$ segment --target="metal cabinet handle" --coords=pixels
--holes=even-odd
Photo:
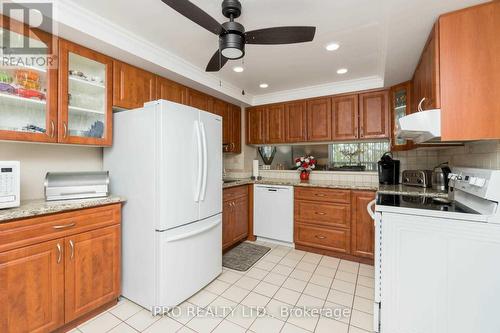
[[[67,136],[67,131],[68,133],[67,128],[68,130],[66,122],[63,122],[63,130],[64,128],[63,134],[63,138],[66,138]]]
[[[233,152],[235,148],[235,145],[232,141],[229,146],[229,151],[232,152]]]
[[[58,265],[61,261],[62,257],[62,249],[60,244],[59,243],[56,245],[58,253],[57,260]]]
[[[69,228],[75,226],[75,223],[68,223],[70,224],[63,225],[59,225],[53,226],[53,229],[57,230]]]
[[[316,215],[326,215],[326,213],[322,212],[315,212]]]
[[[52,121],[51,119],[50,124],[51,129],[49,137],[50,136],[52,138],[56,137],[55,136],[55,124],[53,120]]]
[[[69,242],[71,252],[70,250],[70,259],[73,259],[74,257],[74,243],[71,239]]]
[[[423,111],[422,106],[425,100],[426,100],[425,96],[424,99],[423,97],[419,103],[417,108],[418,112],[422,112]]]
[[[326,239],[326,237],[324,236],[319,235],[315,235],[315,238],[319,239],[323,240],[321,239]]]
[[[320,197],[325,197],[325,194],[316,193],[315,196]]]

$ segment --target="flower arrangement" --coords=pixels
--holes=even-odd
[[[315,156],[303,156],[301,157],[296,159],[295,161],[297,169],[298,170],[300,171],[300,179],[303,181],[308,181],[309,179],[309,173],[314,169],[315,169],[317,161],[314,157]]]

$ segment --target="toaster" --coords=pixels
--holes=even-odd
[[[426,188],[432,186],[432,170],[404,170],[402,174],[402,184],[404,185],[422,187]]]
[[[46,174],[44,186],[45,188],[45,199],[48,201],[60,200],[93,198],[104,197],[108,196],[109,192],[109,171],[100,171],[98,172],[50,172]]]

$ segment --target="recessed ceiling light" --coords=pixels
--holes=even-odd
[[[244,68],[241,66],[237,66],[233,68],[233,72],[234,71],[238,73],[240,73],[244,71]]]
[[[264,89],[269,87],[270,86],[266,83],[261,83],[259,86],[259,87]]]
[[[337,74],[346,74],[348,71],[348,69],[344,68],[340,68],[342,69],[337,70]]]
[[[337,43],[331,43],[327,45],[326,46],[326,50],[330,51],[334,51],[339,49],[340,45]]]

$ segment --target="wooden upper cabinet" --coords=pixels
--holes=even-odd
[[[412,94],[411,96],[412,86],[411,81],[409,81],[395,86],[391,88],[390,96],[391,100],[391,141],[390,139],[391,147],[391,151],[403,151],[413,149],[415,146],[412,141],[403,139],[398,139],[396,135],[399,129],[399,119],[412,113]]]
[[[351,254],[360,257],[372,259],[374,258],[374,225],[373,220],[366,210],[367,205],[373,200],[375,199],[375,192],[363,191],[353,191],[352,194],[351,207],[352,211],[351,216]]]
[[[104,228],[66,237],[64,250],[65,256],[65,320],[69,322],[117,298],[120,294],[120,267],[121,263],[120,246],[121,233],[120,225]]]
[[[382,91],[378,91],[361,94],[359,96],[360,138],[363,139],[367,139],[390,138],[390,123],[389,100],[389,93],[386,89]]]
[[[307,101],[307,137],[308,141],[331,141],[332,137],[332,133],[331,126],[332,122],[331,105],[331,98],[327,97],[323,98],[312,99]]]
[[[499,101],[500,91],[500,1],[493,1],[442,16],[439,20],[439,42],[440,76],[442,139],[448,141],[495,139],[500,139],[500,105]]]
[[[186,104],[188,105],[204,111],[212,112],[211,107],[211,98],[207,95],[201,92],[188,88],[187,91],[187,99]]]
[[[0,282],[2,290],[0,294],[0,332],[51,332],[64,324],[64,268],[63,251],[64,241],[60,239],[6,252],[0,253]]]
[[[214,99],[212,106],[212,112],[217,115],[221,116],[223,119],[223,126],[222,137],[223,137],[222,141],[223,145],[229,145],[232,137],[231,135],[232,127],[232,116],[230,106],[229,104],[223,101],[216,99]]]
[[[267,109],[264,107],[255,107],[246,109],[246,128],[247,144],[262,144],[266,143],[267,139],[268,130],[267,121]]]
[[[8,140],[42,142],[57,142],[58,138],[57,123],[57,58],[51,57],[54,61],[53,68],[46,66],[23,67],[21,63],[17,67],[0,65],[0,71],[2,75],[2,88],[0,96],[0,140]],[[28,26],[0,14],[0,31],[5,35],[16,40],[24,38],[32,45],[44,45],[47,51],[44,55],[53,55],[57,49],[57,39],[45,32]],[[4,52],[4,57],[8,60],[8,54]],[[19,89],[16,89],[15,84]]]
[[[173,81],[171,81],[162,77],[156,76],[156,99],[161,99],[170,101],[181,104],[185,104],[186,100],[187,88]]]
[[[267,107],[268,136],[267,137],[266,143],[281,143],[285,142],[285,119],[284,104],[275,104]]]
[[[439,48],[439,24],[436,24],[433,29],[427,41],[419,62],[414,73],[413,82],[413,99],[412,112],[416,112],[420,101],[423,110],[430,109],[435,109],[440,107],[440,71]]]
[[[58,142],[69,144],[81,144],[107,146],[112,145],[112,113],[113,91],[113,60],[109,57],[74,43],[59,39],[59,66],[58,99]]]
[[[115,60],[113,62],[113,105],[117,107],[128,109],[141,108],[145,103],[156,99],[156,76],[153,74],[144,70],[122,62]]]
[[[351,140],[359,138],[358,103],[358,94],[342,96],[332,98],[332,140]]]
[[[285,142],[303,142],[307,141],[307,110],[305,101],[300,101],[296,102],[286,103],[284,112],[285,120]]]
[[[230,116],[231,124],[231,137],[229,145],[230,150],[229,152],[238,154],[241,153],[241,114],[242,112],[241,107],[234,105],[230,105],[230,110],[231,118]]]

